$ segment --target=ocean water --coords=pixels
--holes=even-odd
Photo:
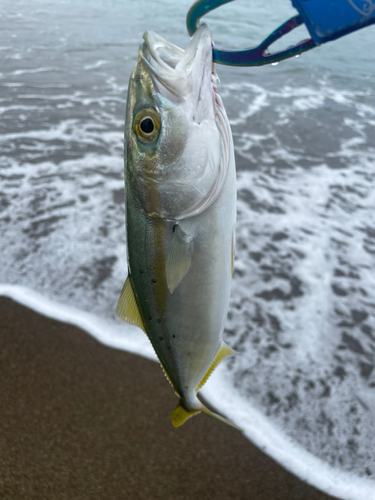
[[[245,430],[245,435],[295,474],[340,499],[375,500],[375,439],[373,429],[375,414],[375,61],[373,47],[375,28],[370,27],[277,65],[251,69],[216,67],[221,80],[218,90],[223,99],[233,131],[238,175],[238,213],[236,257],[230,309],[224,337],[239,354],[223,363],[208,382],[203,395]],[[79,0],[2,0],[0,8],[0,292],[44,314],[79,325],[104,343],[156,359],[144,333],[113,319],[115,306],[127,272],[124,218],[123,137],[127,84],[144,30],[154,30],[182,48],[189,42],[184,20],[191,2],[95,0],[89,3]],[[295,13],[288,0],[236,1],[206,16],[218,46],[241,47],[257,44],[275,27]],[[308,37],[305,29],[299,28],[285,44]]]

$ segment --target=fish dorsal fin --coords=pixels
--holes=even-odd
[[[146,332],[142,318],[138,308],[137,302],[135,297],[130,278],[130,275],[128,275],[123,287],[116,309],[116,315],[123,321],[129,324],[137,326]]]
[[[181,401],[179,401],[171,416],[171,421],[174,427],[178,427],[184,424],[186,420],[195,415],[201,412],[199,411],[201,410],[189,410],[185,409],[181,403]]]
[[[189,270],[190,269],[194,246],[193,236],[187,235],[177,224],[174,229],[174,234],[172,239],[170,245],[166,261],[166,276],[168,288],[171,294],[173,293]]]
[[[199,391],[203,386],[211,375],[214,370],[224,358],[234,353],[234,350],[223,341],[222,340],[222,344],[215,357],[214,360],[205,374],[202,379],[198,386],[197,391]]]

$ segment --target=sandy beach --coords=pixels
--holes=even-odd
[[[82,500],[87,499],[167,500],[206,499],[296,500],[321,500],[331,498],[300,481],[266,456],[235,430],[205,415],[198,416],[179,429],[173,429],[169,419],[177,399],[158,365],[143,358],[103,346],[79,329],[41,316],[6,298],[0,298],[1,325],[0,330],[1,353],[0,496],[1,500],[36,499]]]

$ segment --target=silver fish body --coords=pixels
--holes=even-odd
[[[146,331],[164,370],[180,400],[172,416],[172,424],[179,426],[189,417],[202,410],[210,413],[197,398],[197,392],[222,358],[231,353],[231,349],[222,342],[222,335],[229,305],[231,279],[233,267],[236,209],[235,167],[232,137],[227,117],[221,100],[216,91],[216,77],[212,62],[212,40],[208,27],[201,25],[185,52],[152,33],[146,33],[140,49],[137,64],[130,79],[127,104],[125,140],[126,227],[127,233],[129,274],[117,307],[117,314],[124,320],[139,326]]]

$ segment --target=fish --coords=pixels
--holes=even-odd
[[[229,305],[235,246],[236,202],[236,174],[233,141],[229,121],[216,85],[218,79],[212,59],[212,35],[207,25],[201,24],[185,51],[151,31],[145,32],[128,88],[124,136],[126,220],[128,275],[115,311],[119,318],[144,330],[150,340],[166,376],[174,389],[179,401],[171,416],[172,425],[178,427],[191,417],[203,411],[237,428],[234,423],[208,409],[199,399],[197,394],[221,360],[234,352],[222,339]]]

